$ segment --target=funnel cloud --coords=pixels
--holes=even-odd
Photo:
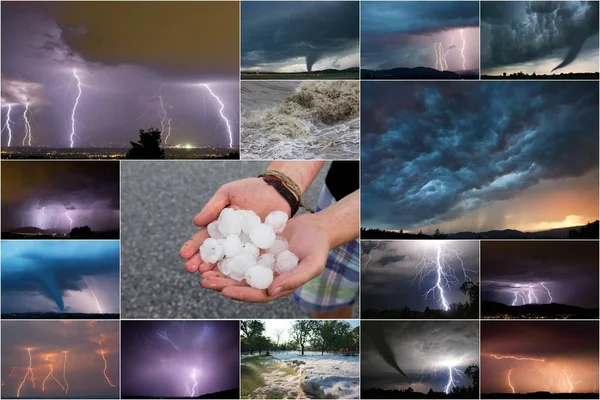
[[[343,69],[359,66],[358,40],[359,36],[359,4],[354,1],[260,2],[242,2],[241,31],[241,61],[242,69],[257,69],[276,72],[308,72],[330,68]]]
[[[556,71],[561,72],[598,72],[598,48],[599,12],[598,1],[567,1],[561,2],[534,1],[530,2],[486,2],[481,4],[482,31],[481,35],[482,47],[482,73],[501,72],[500,68],[505,68],[504,72],[523,71],[527,73],[547,74]]]

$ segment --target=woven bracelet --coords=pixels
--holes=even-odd
[[[274,188],[286,201],[290,205],[291,213],[293,217],[298,210],[300,205],[300,201],[292,191],[283,183],[281,179],[272,175],[262,174],[258,176],[262,178],[266,183]]]

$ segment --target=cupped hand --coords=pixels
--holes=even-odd
[[[263,221],[271,211],[283,211],[290,215],[291,208],[284,198],[261,178],[249,178],[231,182],[221,186],[204,207],[193,219],[194,224],[201,227],[205,227],[211,222],[217,219],[223,208],[230,207],[236,209],[253,210]],[[205,228],[197,232],[187,241],[183,245],[180,250],[180,256],[186,260],[186,271],[191,272],[202,271],[209,267],[206,263],[203,267],[199,252],[199,248],[208,236]]]
[[[289,220],[282,235],[289,241],[289,250],[298,256],[299,260],[298,266],[292,271],[276,276],[268,289],[258,289],[250,287],[245,281],[236,281],[223,275],[215,265],[203,264],[201,270],[202,275],[201,285],[206,288],[222,292],[223,296],[239,301],[252,302],[267,302],[292,293],[301,285],[320,275],[324,270],[330,246],[329,236],[326,229],[320,222],[319,218],[313,214],[305,214]]]

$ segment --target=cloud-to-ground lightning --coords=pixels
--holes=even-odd
[[[83,279],[90,290],[91,293],[94,298],[98,309],[100,314],[103,314],[103,311],[99,301],[94,291],[92,286],[91,286],[88,281],[84,276]]]
[[[176,346],[174,342],[168,337],[166,329],[165,330],[157,332],[157,336],[162,339],[163,339],[171,344],[176,350],[180,350],[178,346]]]
[[[7,147],[11,145],[12,135],[12,129],[10,125],[12,123],[11,116],[10,116],[12,108],[12,104],[8,104],[6,120],[2,130],[3,132],[6,128],[8,135]]]
[[[374,250],[378,247],[381,242],[377,242],[377,243],[369,252],[369,257],[367,261],[366,260],[365,265],[363,269],[363,273],[366,272],[367,267],[370,261],[371,261],[372,255],[373,250]]]
[[[530,304],[539,304],[539,299],[536,294],[536,290],[543,290],[533,284],[516,284],[514,288],[519,289],[514,292],[513,291],[514,297],[513,301],[511,305],[513,306],[520,305],[517,303],[521,302],[521,305]],[[551,292],[548,287],[547,288],[543,282],[539,283],[539,284],[545,291],[549,298],[549,303],[553,303],[553,298]]]
[[[466,59],[464,53],[466,46],[466,41],[464,37],[464,30],[462,29],[459,30],[462,42],[461,52],[462,62],[462,69],[463,71],[466,69],[465,66]]]
[[[511,389],[513,394],[516,393],[514,386],[512,384],[511,379],[511,375],[512,373],[515,368],[511,368],[513,369],[510,369],[507,375],[507,377],[508,385],[509,385]]]
[[[186,396],[193,398],[197,396],[196,390],[197,390],[198,383],[196,377],[196,369],[192,367],[192,370],[190,374],[190,377],[192,382],[188,385],[187,381],[185,384],[186,390]]]
[[[45,390],[45,384],[47,380],[51,377],[52,377],[55,382],[63,389],[61,390],[65,390],[65,388],[56,378],[53,374],[53,360],[47,356],[45,360],[50,362],[49,363],[49,372],[42,384],[42,392],[46,391]]]
[[[104,350],[102,349],[100,350],[102,358],[104,361],[104,368],[103,372],[105,379],[110,386],[114,388],[115,387],[116,387],[110,380],[107,374],[108,365],[105,357]]]
[[[71,217],[68,214],[68,210],[64,212],[65,217],[69,220],[69,229],[72,229],[72,225],[73,221]]]
[[[431,295],[438,299],[440,307],[447,312],[450,308],[450,304],[446,297],[446,291],[450,289],[450,286],[456,286],[461,282],[454,269],[450,264],[451,261],[456,260],[460,263],[461,270],[465,281],[472,281],[468,273],[475,273],[475,271],[465,268],[464,264],[457,251],[449,248],[441,243],[436,244],[437,249],[435,255],[429,255],[425,253],[422,260],[417,266],[417,273],[412,282],[413,283],[418,279],[420,288],[423,284],[424,280],[430,276],[435,276],[435,283],[423,295],[426,300]]]
[[[24,122],[25,135],[23,139],[22,144],[24,147],[26,144],[31,147],[31,140],[32,136],[30,118],[30,114],[31,112],[29,106],[29,102],[25,102],[25,108],[23,112],[22,119]]]
[[[225,107],[221,100],[220,99],[212,90],[208,84],[202,84],[216,100],[220,105],[220,107],[219,112],[221,117],[224,121],[227,127],[228,132],[229,136],[229,147],[232,148],[233,142],[233,138],[231,129],[229,121],[225,116],[223,112],[223,111]]]
[[[71,115],[71,126],[70,143],[70,147],[73,148],[74,146],[74,137],[76,136],[75,127],[76,121],[75,116],[76,112],[82,92],[81,85],[81,81],[77,73],[77,69],[73,69],[73,75],[77,82],[78,94],[75,100]]]
[[[64,355],[63,375],[63,379],[65,383],[65,393],[68,394],[69,385],[67,379],[66,380],[67,361],[67,351],[63,351]]]
[[[32,363],[31,348],[27,348],[28,355],[29,359],[29,365],[27,371],[27,372],[17,390],[17,397],[20,397],[20,392],[27,379],[28,376],[31,376],[31,379],[32,385],[35,389],[35,384],[33,376]]]
[[[540,285],[546,290],[548,297],[549,295],[550,303],[554,302],[553,301],[553,300],[550,290],[545,286],[544,282],[541,282]]]

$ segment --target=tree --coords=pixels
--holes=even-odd
[[[137,143],[131,141],[132,148],[127,153],[126,158],[131,159],[164,159],[164,150],[160,147],[161,141],[161,132],[155,128],[151,128],[147,130],[140,129],[139,134],[140,138]]]
[[[267,350],[271,347],[270,342],[264,335],[265,327],[265,323],[261,321],[255,320],[251,320],[247,321],[242,321],[241,327],[242,335],[241,334],[242,343],[250,352],[257,351],[261,354],[263,350]]]
[[[281,337],[284,331],[281,329],[276,329],[274,332],[275,340],[275,344],[278,349],[280,343]]]
[[[89,226],[80,226],[82,227],[78,227],[72,228],[72,229],[69,235],[72,238],[88,238],[93,236],[93,232]]]
[[[464,374],[473,382],[473,386],[476,392],[480,391],[479,390],[479,368],[476,364],[471,364],[465,369]]]
[[[304,355],[305,347],[309,342],[314,332],[315,327],[319,324],[319,321],[305,320],[296,320],[292,325],[290,333],[292,338],[296,344],[301,350],[301,355]]]

